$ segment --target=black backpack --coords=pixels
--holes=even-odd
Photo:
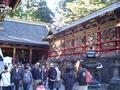
[[[23,82],[26,83],[31,83],[32,79],[32,76],[30,71],[24,71],[23,76]]]
[[[55,68],[50,68],[49,71],[49,78],[52,79],[56,79],[57,75],[57,72]]]

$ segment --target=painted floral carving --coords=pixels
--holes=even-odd
[[[91,33],[86,36],[86,39],[87,43],[86,41],[87,45],[88,45],[92,44],[97,43],[98,39],[98,37],[97,33]]]
[[[117,30],[114,28],[106,30],[105,30],[101,32],[101,41],[102,41],[115,40],[117,37]]]

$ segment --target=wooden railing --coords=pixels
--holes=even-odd
[[[102,35],[100,33],[104,30],[100,30],[96,32],[98,35],[98,37],[97,40],[98,38],[98,42],[88,45],[87,44],[80,46],[76,46],[68,48],[63,47],[65,48],[60,50],[59,51],[59,52],[63,52],[59,55],[58,56],[58,51],[55,50],[51,50],[50,52],[49,50],[49,56],[47,57],[58,57],[56,56],[62,57],[60,56],[64,57],[62,56],[75,55],[79,55],[85,53],[89,46],[94,46],[92,47],[96,46],[95,49],[96,52],[101,52],[101,53],[105,51],[107,51],[120,50],[120,27],[113,27],[111,28],[115,28],[116,32],[117,32],[116,37],[116,39],[110,40],[104,40],[106,41],[101,40],[101,37],[103,36],[99,36],[100,35]],[[86,33],[85,37],[87,35]],[[53,53],[55,51],[54,55]]]

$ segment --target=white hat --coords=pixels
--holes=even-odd
[[[52,63],[51,62],[50,67],[54,67],[54,64]]]
[[[36,62],[38,63],[35,64],[39,66],[40,63]]]

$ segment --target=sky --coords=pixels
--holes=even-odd
[[[55,10],[58,5],[58,3],[62,0],[45,0],[47,1],[47,5],[49,8],[50,9],[54,12],[55,12]]]
[[[55,9],[58,7],[58,3],[61,1],[65,1],[63,0],[45,0],[47,3],[48,8],[55,13]],[[21,0],[23,6],[24,8],[24,6],[27,2],[27,0]],[[36,3],[40,1],[41,0],[34,0],[35,3],[36,1]]]

